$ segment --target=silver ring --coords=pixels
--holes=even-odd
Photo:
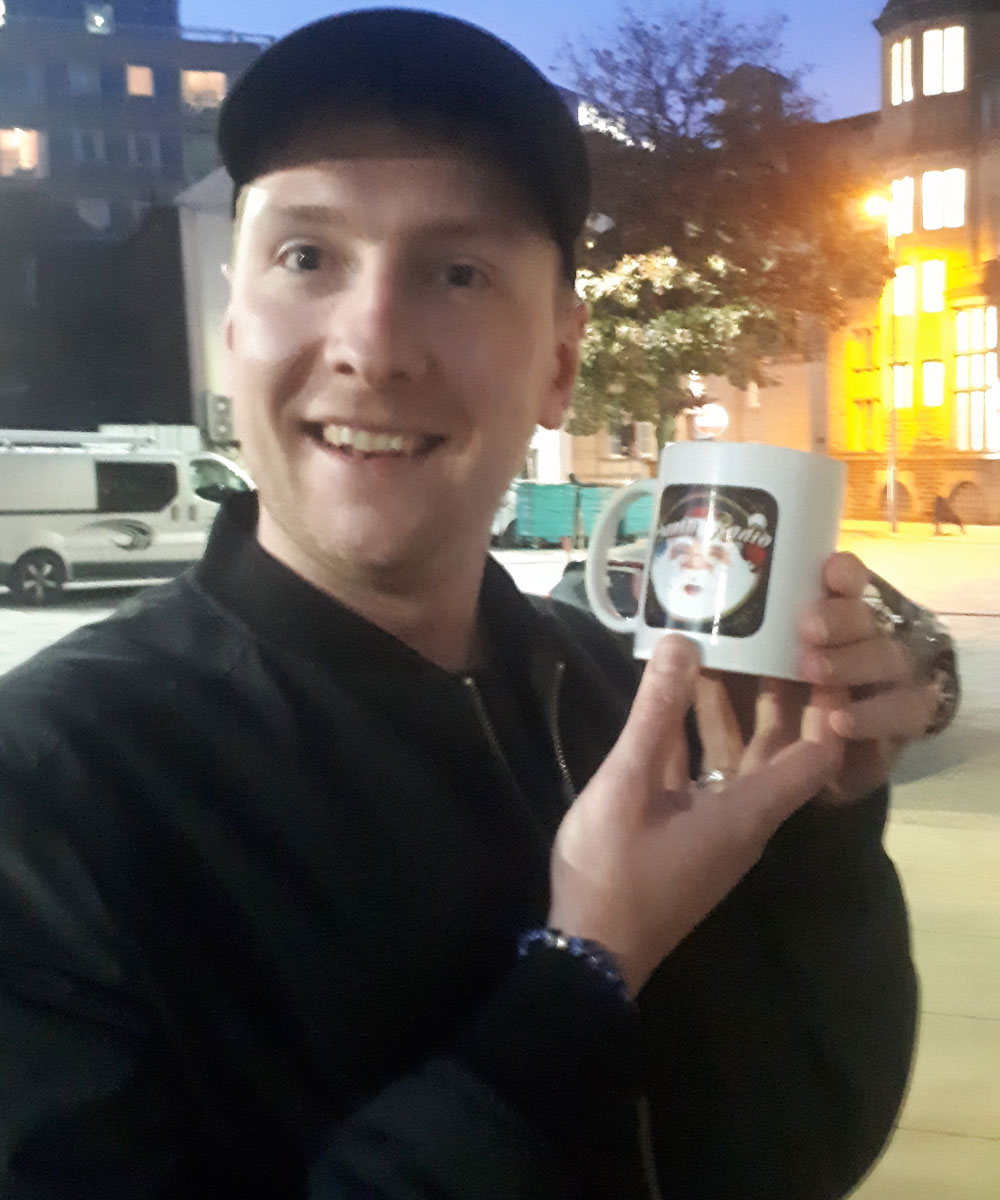
[[[700,789],[715,791],[722,791],[737,773],[728,769],[711,769],[700,774],[696,781],[695,786]]]

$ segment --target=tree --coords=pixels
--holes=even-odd
[[[780,58],[783,17],[750,24],[731,19],[717,0],[692,7],[622,8],[615,29],[600,43],[583,43],[565,52],[578,90],[590,106],[599,130],[587,134],[593,167],[595,208],[614,219],[611,228],[592,233],[582,254],[584,292],[590,291],[596,325],[584,349],[584,366],[574,428],[592,430],[609,419],[657,420],[660,431],[685,394],[681,380],[688,370],[725,374],[736,383],[766,382],[766,360],[805,352],[804,330],[841,323],[850,300],[877,295],[890,269],[882,233],[851,218],[872,181],[864,170],[848,168],[850,123],[817,124],[799,72],[781,76],[768,66]]]
[[[727,269],[721,258],[708,261],[708,275],[686,268],[670,252],[626,256],[610,269],[598,274],[583,268],[578,275],[578,292],[590,305],[590,317],[581,348],[581,366],[569,432],[589,435],[604,427],[635,420],[655,423],[658,446],[670,438],[673,417],[691,398],[684,382],[692,372],[714,375],[731,369],[748,332],[763,315],[751,301],[723,301],[719,284]]]

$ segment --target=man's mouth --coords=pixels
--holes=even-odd
[[[683,590],[687,595],[692,596],[698,595],[703,590],[701,586],[692,582],[688,582],[683,586]]]
[[[346,456],[366,459],[380,457],[418,458],[428,454],[445,440],[442,436],[381,429],[368,429],[345,425],[316,423],[308,426],[311,436],[325,446]]]

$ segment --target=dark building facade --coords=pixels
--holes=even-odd
[[[182,421],[190,419],[175,196],[218,166],[214,138],[217,110],[229,87],[271,39],[231,32],[181,28],[177,0],[116,0],[108,4],[73,0],[0,0],[0,325],[0,426],[91,428],[104,421]]]
[[[134,228],[147,205],[170,202],[178,191],[216,167],[213,135],[216,111],[231,81],[245,69],[268,39],[230,32],[181,29],[176,0],[130,0],[93,4],[70,0],[6,0],[0,38],[0,194],[12,188],[38,188],[57,201],[69,201],[88,226],[120,236]]]

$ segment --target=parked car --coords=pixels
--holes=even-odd
[[[938,705],[929,733],[937,733],[949,724],[959,706],[961,690],[954,644],[948,630],[934,613],[910,600],[873,572],[869,572],[869,583],[864,597],[882,620],[896,627],[915,657],[919,676],[934,683],[938,696]],[[631,616],[636,613],[641,597],[642,577],[648,553],[648,538],[613,547],[609,554],[607,571],[609,600],[622,616]],[[568,562],[559,581],[550,593],[551,597],[590,611],[584,580],[585,564],[581,558]],[[631,644],[631,634],[618,634],[627,643]]]

